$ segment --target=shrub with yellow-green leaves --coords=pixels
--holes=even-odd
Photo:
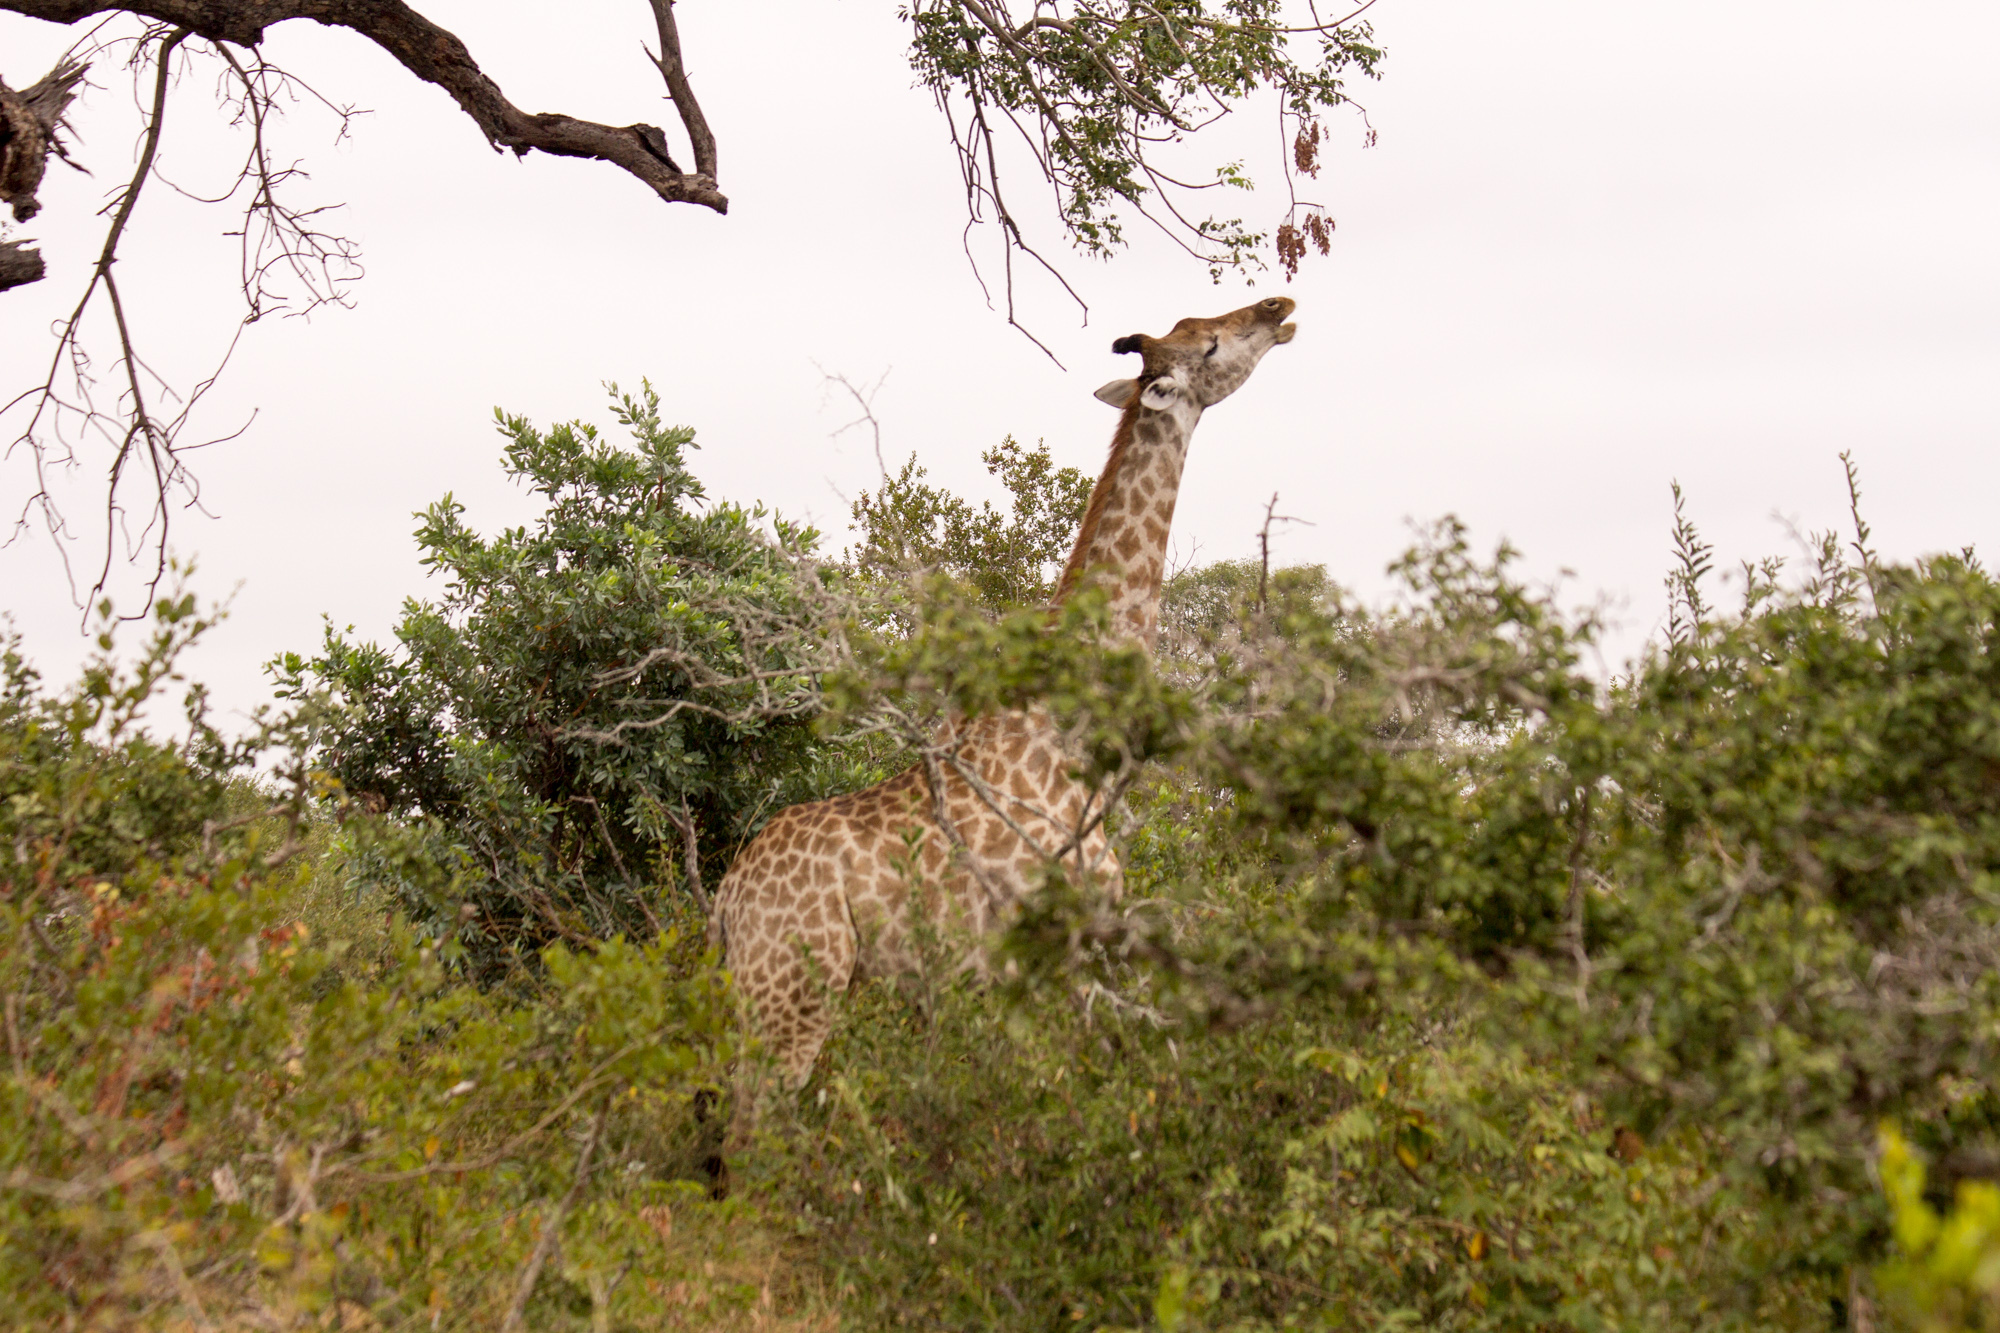
[[[1877,1275],[1893,1306],[1923,1333],[1983,1333],[2000,1327],[2000,1187],[1989,1181],[1961,1181],[1948,1207],[1941,1213],[1926,1196],[1927,1168],[1908,1140],[1893,1125],[1882,1126],[1879,1170],[1889,1203],[1897,1254]]]
[[[695,1096],[716,1087],[735,1042],[726,984],[706,954],[698,923],[679,922],[648,945],[613,939],[585,951],[553,946],[506,985],[481,991],[458,978],[447,940],[420,937],[393,917],[361,947],[311,930],[298,911],[312,877],[337,876],[342,849],[394,843],[398,830],[359,818],[336,832],[325,857],[293,857],[312,815],[299,792],[268,794],[238,768],[258,747],[219,738],[194,700],[185,741],[157,741],[139,725],[182,648],[205,627],[188,598],[163,601],[156,634],[130,671],[104,657],[73,690],[50,698],[10,645],[0,712],[0,970],[8,1064],[0,1086],[0,1280],[10,1325],[39,1327],[288,1326],[324,1316],[348,1327],[498,1328],[513,1311],[531,1327],[603,1327],[603,1320],[703,1323],[770,1304],[770,1252],[748,1257],[732,1237],[759,1238],[703,1202],[714,1129],[694,1114]],[[260,737],[284,739],[291,724],[279,718]]]
[[[1006,983],[987,993],[917,986],[918,1003],[869,1001],[831,1048],[828,1083],[801,1114],[806,1206],[832,1263],[876,1317],[951,1323],[1350,1327],[1815,1329],[1882,1317],[1870,1274],[1893,1253],[1889,1203],[1877,1185],[1875,1124],[1893,1116],[1935,1164],[1943,1189],[2000,1176],[2000,1104],[1992,1092],[2000,1007],[2000,583],[1965,554],[1896,567],[1827,536],[1797,577],[1752,567],[1735,610],[1714,606],[1699,533],[1682,521],[1671,636],[1608,686],[1583,668],[1594,629],[1445,526],[1401,564],[1402,604],[1372,613],[1325,589],[1199,617],[1169,676],[1129,652],[1092,646],[1088,602],[1069,607],[1047,635],[1025,616],[984,625],[936,604],[835,698],[851,710],[882,689],[909,715],[1049,702],[1085,755],[1080,774],[1130,798],[1122,818],[1126,898],[1114,903],[1058,875],[1025,907],[999,954]]]

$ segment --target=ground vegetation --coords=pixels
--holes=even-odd
[[[1610,681],[1585,668],[1596,625],[1443,522],[1398,563],[1402,596],[1367,608],[1313,570],[1202,566],[1172,580],[1159,659],[1101,639],[1102,607],[1082,596],[1056,617],[1027,601],[1063,552],[1007,533],[1053,530],[1074,484],[1017,445],[995,451],[1004,506],[930,494],[912,469],[864,506],[862,548],[828,560],[803,532],[700,495],[679,432],[645,394],[618,400],[631,443],[503,418],[509,467],[547,498],[537,525],[483,539],[440,504],[419,535],[451,583],[389,650],[344,644],[288,662],[293,695],[247,739],[216,733],[194,692],[180,741],[155,740],[138,721],[203,619],[186,597],[164,598],[138,662],[51,692],[10,652],[0,702],[0,975],[9,1044],[0,1280],[38,1323],[82,1327],[662,1327],[1698,1329],[1988,1329],[2000,1315],[2000,1117],[1995,1108],[2000,586],[1968,551],[1895,566],[1876,557],[1857,501],[1850,531],[1720,582],[1692,517],[1670,532],[1675,613],[1665,638]],[[858,985],[811,1083],[769,1106],[723,1176],[716,1146],[746,1047],[673,821],[644,824],[642,794],[700,811],[703,875],[781,798],[857,786],[909,747],[923,719],[1037,700],[1071,728],[1083,775],[1114,797],[1126,892],[1114,902],[1052,869],[977,978],[918,916],[916,972]],[[629,697],[617,669],[645,636],[679,654]],[[556,811],[543,770],[563,764],[607,818]],[[662,724],[606,739],[633,699]]]

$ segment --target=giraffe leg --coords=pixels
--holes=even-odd
[[[814,1064],[832,1029],[836,999],[846,992],[854,971],[856,948],[850,932],[809,943],[795,940],[790,947],[766,950],[737,973],[737,981],[750,1001],[753,1029],[764,1039],[764,1061],[741,1064],[736,1093],[736,1111],[729,1139],[732,1153],[747,1145],[763,1101],[770,1094],[765,1073],[774,1074],[784,1093],[796,1093],[809,1081]]]

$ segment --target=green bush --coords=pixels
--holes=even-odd
[[[1161,656],[1105,641],[1102,596],[1037,609],[1079,481],[1017,446],[988,457],[1016,504],[980,511],[904,473],[862,507],[866,543],[841,570],[813,567],[809,532],[758,533],[755,511],[704,506],[650,394],[620,404],[637,451],[508,419],[510,465],[550,502],[535,526],[481,540],[442,503],[421,538],[452,581],[438,605],[411,604],[393,654],[330,635],[323,655],[280,664],[296,707],[228,740],[190,694],[182,741],[157,740],[138,724],[203,619],[177,595],[129,672],[105,658],[52,698],[11,646],[0,654],[0,978],[10,1065],[0,1109],[0,1281],[27,1323],[500,1326],[772,1327],[941,1328],[1994,1329],[1995,1180],[2000,1180],[2000,784],[2000,584],[1966,553],[1897,567],[1826,536],[1799,572],[1747,567],[1735,609],[1718,609],[1707,547],[1681,516],[1667,640],[1609,683],[1585,669],[1596,628],[1444,523],[1397,566],[1405,592],[1388,610],[1362,609],[1317,571],[1212,565],[1170,582]],[[1046,706],[1106,801],[1126,874],[1119,901],[1053,873],[995,946],[983,984],[918,920],[919,974],[860,984],[805,1095],[771,1105],[723,1204],[704,1198],[740,1042],[691,889],[780,803],[863,782],[920,753],[941,717]]]
[[[1621,1160],[1612,1126],[1556,1066],[1488,1045],[1469,1025],[1412,1013],[1382,1022],[1319,1011],[1216,1032],[1169,1023],[1113,993],[1031,988],[1007,1004],[962,980],[928,988],[874,983],[858,994],[831,1048],[824,1083],[776,1133],[767,1168],[811,1235],[854,1327],[1494,1329],[1826,1326],[1823,1286],[1808,1275],[1772,1278],[1766,1266],[1787,1239],[1770,1236],[1747,1194],[1718,1173],[1727,1154],[1707,1135],[1680,1133]]]
[[[485,539],[469,530],[450,496],[429,509],[417,534],[427,564],[447,579],[439,602],[408,601],[391,651],[329,631],[319,656],[283,656],[275,668],[286,695],[331,694],[318,734],[318,763],[367,808],[429,821],[433,862],[457,870],[454,895],[427,897],[424,877],[389,864],[372,869],[434,933],[457,933],[486,976],[503,970],[506,952],[546,942],[656,933],[682,902],[699,902],[729,853],[772,812],[833,782],[810,726],[819,704],[810,669],[822,654],[812,610],[817,581],[806,560],[817,539],[813,531],[773,519],[773,539],[759,531],[763,510],[709,502],[684,460],[694,432],[663,426],[652,389],[614,399],[614,413],[631,431],[632,447],[617,448],[580,421],[539,432],[522,418],[501,416],[506,470],[547,502],[535,523]]]
[[[1871,1319],[1870,1270],[1890,1253],[1889,1208],[1874,1179],[1877,1120],[1898,1118],[1939,1166],[1938,1188],[1993,1175],[2000,1148],[1990,1077],[2000,995],[1998,796],[2000,585],[1966,557],[1893,567],[1826,537],[1795,584],[1756,567],[1733,615],[1706,604],[1699,533],[1683,521],[1675,636],[1606,690],[1579,665],[1593,631],[1446,528],[1401,565],[1410,592],[1399,610],[1370,615],[1328,593],[1242,610],[1199,670],[1148,679],[1142,662],[1098,653],[1067,619],[1049,642],[940,609],[876,668],[879,683],[969,711],[1050,697],[1108,790],[1135,783],[1124,819],[1128,902],[1102,903],[1052,880],[1002,950],[1019,978],[1005,992],[932,1003],[950,1017],[920,1049],[873,1018],[840,1039],[811,1154],[837,1167],[809,1202],[861,1292],[903,1271],[910,1310],[946,1321],[1002,1317],[968,1261],[957,1279],[937,1253],[978,1254],[1021,1300],[1030,1327],[1063,1318],[1138,1325],[1155,1296],[1216,1328],[1323,1318],[1476,1327],[1820,1327],[1830,1311]],[[1215,1137],[1190,1148],[1174,1176],[1213,1182],[1228,1165],[1256,1224],[1212,1250],[1159,1219],[1212,1227],[1200,1192],[1151,1208],[1171,1188],[1101,1145],[1167,1079],[1142,1012],[1199,1068]],[[1285,1058],[1348,1078],[1339,1094],[1298,1083],[1296,1123],[1230,1105],[1220,1088],[1265,1085]],[[1349,1185],[1345,1136],[1375,1137],[1379,1162],[1405,1133],[1424,1183],[1398,1200],[1380,1177]],[[1434,1237],[1459,1225],[1535,1238],[1532,1261],[1488,1256],[1454,1278]],[[1017,1128],[1043,1173],[1009,1184],[974,1149]],[[1262,1265],[1318,1295],[1258,1307],[1234,1278]],[[1388,1069],[1409,1083],[1414,1123],[1360,1095]],[[1062,1064],[1079,1080],[1056,1124],[1035,1090]],[[1613,1129],[1654,1181],[1605,1175]],[[1290,1188],[1277,1142],[1324,1154]],[[1121,1034],[1101,1064],[1073,1007]],[[1168,1151],[1172,1136],[1133,1134],[1132,1151]],[[1551,1175],[1520,1172],[1524,1155],[1544,1152]],[[1388,1208],[1373,1241],[1354,1226]],[[876,1209],[864,1166],[886,1182]],[[1664,1212],[1620,1208],[1642,1195]]]
[[[272,794],[239,767],[259,753],[251,741],[225,747],[204,726],[195,694],[190,741],[152,740],[139,720],[204,622],[179,595],[160,602],[157,632],[129,671],[105,653],[72,691],[47,697],[10,644],[0,734],[0,982],[10,1068],[0,1088],[0,1289],[9,1295],[8,1323],[20,1327],[301,1326],[324,1317],[346,1327],[493,1328],[524,1299],[532,1328],[717,1322],[769,1311],[773,1251],[753,1214],[702,1204],[719,1125],[701,1122],[695,1106],[718,1089],[736,1045],[727,985],[705,950],[700,921],[683,912],[646,946],[615,939],[584,951],[549,945],[532,973],[497,991],[465,985],[437,942],[391,917],[362,940],[314,933],[300,911],[361,847],[388,857],[407,833],[354,816],[319,858],[297,857],[304,791]],[[248,817],[222,817],[247,792],[265,797]],[[261,736],[298,734],[277,718]]]
[[[1028,449],[1010,436],[980,455],[989,473],[999,479],[1009,495],[1005,512],[988,502],[976,508],[960,497],[925,482],[926,472],[913,455],[895,475],[850,505],[859,544],[848,553],[848,566],[879,603],[898,604],[911,574],[941,574],[965,588],[986,612],[996,614],[1047,603],[1075,538],[1094,482],[1078,469],[1055,466],[1044,441]]]

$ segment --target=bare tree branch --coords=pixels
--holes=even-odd
[[[889,476],[882,450],[882,427],[873,410],[873,402],[888,378],[891,369],[885,369],[881,377],[865,392],[845,374],[828,372],[815,361],[814,367],[821,372],[823,397],[837,387],[845,391],[855,402],[859,415],[831,433],[831,438],[838,439],[841,435],[865,425],[870,430],[874,453],[882,479],[886,482]]]
[[[705,919],[713,917],[713,903],[702,878],[697,824],[684,796],[679,811],[663,807],[665,816],[676,827],[682,839],[684,870],[690,891]]]
[[[41,280],[45,275],[45,264],[39,252],[25,247],[19,242],[0,242],[0,292]]]
[[[1256,607],[1260,616],[1264,613],[1267,606],[1270,571],[1270,546],[1271,528],[1274,523],[1302,523],[1308,526],[1313,526],[1311,522],[1297,517],[1276,515],[1275,508],[1280,495],[1275,491],[1267,505],[1266,515],[1258,533],[1260,560]]]
[[[358,246],[324,227],[328,206],[300,206],[291,196],[305,171],[274,154],[270,124],[286,102],[317,102],[337,117],[336,140],[346,135],[354,114],[264,59],[257,48],[270,25],[297,18],[348,28],[388,51],[411,73],[450,92],[496,150],[539,151],[609,162],[639,179],[664,200],[728,210],[715,182],[716,142],[688,81],[669,0],[650,0],[663,43],[655,62],[694,146],[697,170],[685,173],[671,158],[663,132],[653,125],[606,126],[555,113],[529,115],[510,103],[457,38],[398,0],[162,0],[120,5],[73,0],[0,0],[0,11],[66,24],[98,15],[134,15],[149,21],[137,36],[103,36],[102,22],[78,44],[83,57],[131,47],[130,68],[146,81],[137,169],[113,197],[113,221],[73,311],[58,323],[46,375],[0,406],[0,415],[16,414],[6,452],[23,451],[31,460],[35,481],[14,522],[14,536],[39,525],[53,537],[76,601],[87,606],[103,596],[120,559],[147,561],[144,604],[126,614],[144,615],[166,571],[172,511],[199,504],[199,486],[185,459],[192,450],[240,434],[244,427],[199,443],[183,435],[193,410],[226,367],[243,327],[270,314],[300,314],[347,300],[346,286],[361,275]],[[114,265],[134,208],[149,178],[157,175],[168,92],[203,55],[219,64],[218,102],[228,121],[246,133],[248,148],[236,178],[225,190],[196,191],[161,176],[163,183],[200,203],[242,199],[239,281],[245,304],[244,319],[207,378],[179,391],[150,365]],[[24,220],[39,207],[35,194],[50,155],[70,160],[56,132],[88,66],[75,50],[44,78],[18,94],[0,84],[0,199]],[[92,578],[79,578],[70,563],[77,536],[57,499],[56,478],[82,463],[87,442],[108,455],[101,549]],[[0,291],[41,279],[47,270],[40,254],[16,242],[0,242]],[[116,397],[100,392],[100,371],[91,352],[95,311],[108,310],[118,353],[110,369]],[[128,494],[137,484],[151,491],[137,502]]]
[[[146,584],[147,604],[168,570],[167,543],[172,497],[178,493],[191,505],[199,502],[198,488],[183,459],[179,436],[193,407],[214,383],[213,374],[179,402],[178,411],[165,411],[148,391],[149,384],[159,389],[161,399],[177,397],[142,360],[115,269],[119,246],[148,179],[154,174],[176,54],[190,35],[188,29],[151,26],[135,39],[103,44],[97,51],[128,43],[133,49],[128,64],[140,80],[152,69],[138,162],[130,179],[113,195],[113,218],[78,302],[59,326],[47,372],[41,382],[0,406],[0,416],[25,406],[27,421],[7,449],[25,448],[32,458],[36,484],[15,521],[17,536],[38,513],[69,573],[68,525],[55,497],[51,474],[75,463],[77,436],[96,436],[112,447],[105,501],[103,559],[85,605],[104,592],[123,532],[130,552],[149,544],[155,560]],[[109,308],[120,353],[112,369],[122,384],[113,406],[100,406],[96,400],[97,377],[81,336],[85,317],[101,290]],[[128,468],[135,460],[142,464],[152,489],[145,522],[136,541],[126,529],[127,511],[119,495]]]
[[[65,112],[86,72],[84,63],[67,58],[35,83],[16,93],[0,79],[0,203],[10,207],[16,220],[26,221],[40,210],[37,194],[50,155],[70,161],[57,131],[64,126]],[[0,241],[0,292],[38,281],[46,274],[41,254],[20,242]]]
[[[522,1273],[513,1298],[501,1324],[502,1333],[509,1333],[522,1327],[525,1308],[546,1262],[557,1245],[561,1226],[581,1195],[589,1178],[590,1166],[608,1114],[611,1097],[607,1094],[590,1127],[580,1151],[571,1186],[559,1203],[546,1215],[538,1241]]]
[[[301,18],[351,30],[377,44],[417,77],[449,92],[496,150],[533,151],[606,161],[636,177],[667,202],[688,202],[726,213],[728,202],[713,178],[714,142],[682,74],[669,75],[669,88],[697,149],[697,172],[684,173],[666,157],[657,127],[636,124],[617,128],[556,113],[527,114],[510,102],[495,83],[481,71],[462,41],[398,0],[164,0],[109,4],[93,0],[5,0],[0,8],[57,23],[72,23],[96,14],[123,11],[182,28],[211,41],[255,48],[273,24]],[[678,37],[662,55],[679,70]],[[711,171],[705,174],[699,167],[704,139]]]
[[[659,34],[661,50],[657,56],[647,52],[660,71],[676,108],[689,135],[695,159],[696,172],[713,182],[718,179],[716,142],[692,90],[685,71],[677,25],[673,15],[673,0],[649,0]]]

